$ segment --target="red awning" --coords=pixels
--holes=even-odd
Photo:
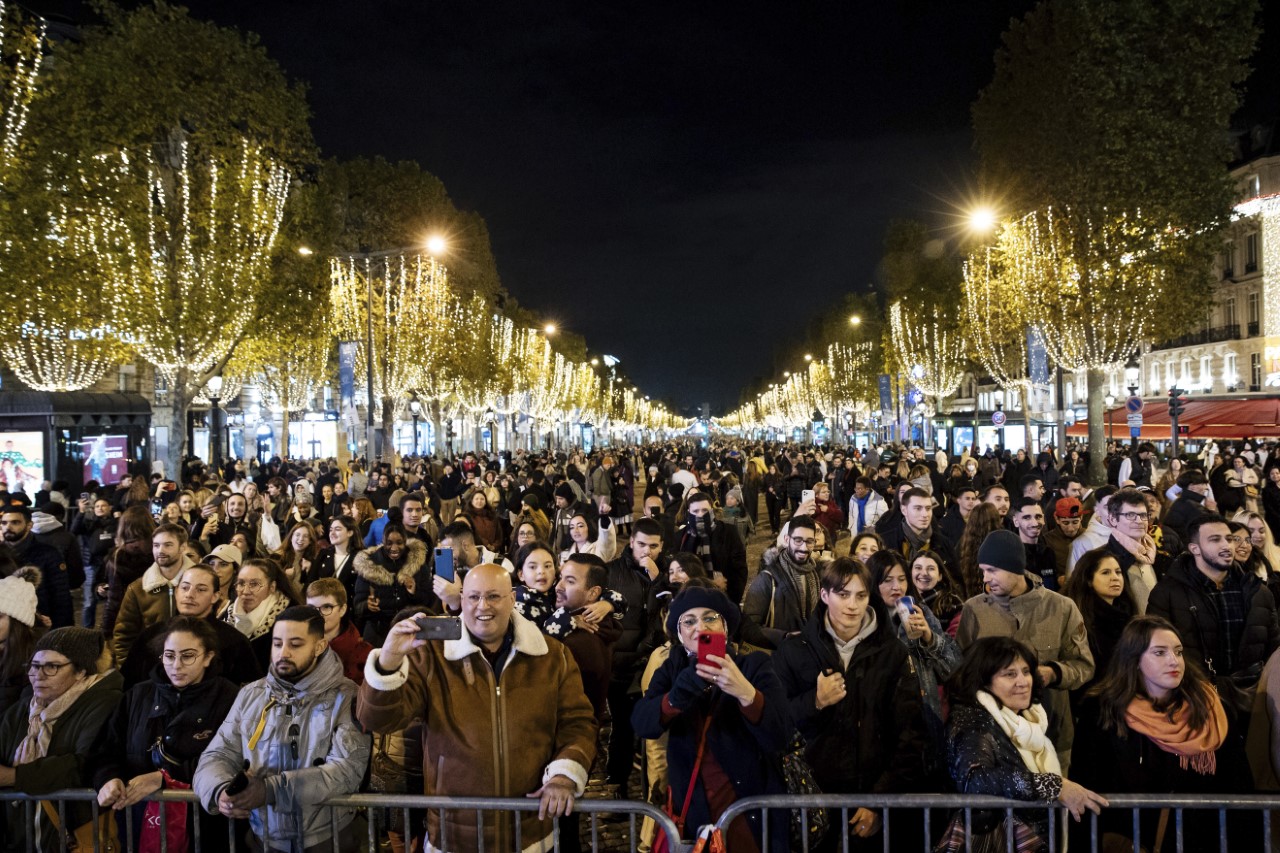
[[[1280,437],[1280,398],[1247,398],[1227,400],[1189,400],[1178,422],[1189,430],[1184,437],[1194,439],[1239,439],[1251,437]],[[1161,399],[1155,402],[1148,402],[1144,409],[1144,421],[1139,438],[1143,440],[1169,440],[1171,426],[1166,401]],[[1104,416],[1104,429],[1109,439],[1112,435],[1125,440],[1129,438],[1127,412],[1123,406],[1116,406]],[[1067,435],[1075,437],[1087,437],[1088,421],[1079,421],[1067,429]]]

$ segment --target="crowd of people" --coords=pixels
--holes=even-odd
[[[725,440],[712,443],[412,458],[367,465],[326,460],[206,467],[194,460],[176,479],[139,475],[111,484],[88,483],[77,501],[57,482],[35,497],[0,491],[0,785],[29,795],[92,785],[105,812],[135,812],[108,830],[157,851],[162,830],[169,850],[224,849],[230,837],[278,851],[363,850],[369,836],[363,812],[318,807],[334,795],[367,792],[537,798],[539,811],[475,821],[475,812],[387,810],[378,826],[392,850],[549,850],[556,820],[563,850],[578,850],[577,800],[595,771],[617,798],[650,800],[688,829],[714,822],[737,799],[792,790],[786,767],[804,766],[822,792],[851,795],[929,792],[991,793],[1028,802],[1005,824],[1002,812],[893,828],[891,848],[958,850],[975,843],[1048,850],[1051,808],[1101,815],[1100,833],[1132,836],[1130,813],[1108,810],[1107,793],[1227,794],[1280,789],[1280,547],[1280,453],[1251,443],[1162,462],[1151,444],[1115,450],[1106,464],[1113,483],[1087,487],[1083,451],[927,453],[922,447],[822,448]],[[7,847],[49,849],[90,821],[87,803],[38,810],[32,822],[13,801],[5,809]],[[790,822],[751,813],[728,824],[728,850],[787,850],[796,843]],[[819,850],[882,848],[882,812],[860,807],[812,843]],[[1158,852],[1175,844],[1167,814],[1142,814],[1142,848]],[[1184,831],[1193,844],[1217,843],[1218,814],[1188,812]],[[1233,845],[1259,835],[1262,826],[1234,816],[1225,824]],[[159,789],[192,790],[201,807],[146,799]],[[747,562],[751,537],[768,540],[759,561]],[[663,840],[646,824],[644,850]]]

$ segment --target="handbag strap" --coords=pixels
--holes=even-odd
[[[705,748],[708,731],[713,717],[709,711],[706,720],[702,728],[695,761],[681,811],[676,824],[682,832],[691,802],[692,794],[698,778]]]

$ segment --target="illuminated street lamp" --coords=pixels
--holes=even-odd
[[[426,246],[427,250],[431,255],[436,256],[443,254],[447,249],[447,241],[442,237],[438,235],[432,235],[426,242]]]
[[[1124,368],[1124,373],[1126,385],[1130,395],[1135,397],[1139,392],[1140,367],[1135,353],[1126,364]]]
[[[1106,394],[1104,400],[1107,410],[1108,441],[1114,441],[1113,416],[1112,408],[1116,401],[1116,397],[1111,394]]]
[[[212,467],[220,469],[221,465],[221,434],[219,402],[223,386],[223,377],[219,374],[215,374],[206,382],[206,391],[211,403],[209,431],[210,463]]]
[[[418,443],[418,424],[422,409],[421,403],[416,399],[410,401],[409,406],[411,412],[413,425],[413,455],[417,457],[419,448]]]
[[[862,319],[860,315],[852,315],[849,319],[849,324],[852,326],[857,327],[861,325]]]
[[[545,325],[543,330],[546,335],[552,335],[556,334],[557,330],[557,326],[553,323],[549,323]]]
[[[968,221],[969,229],[976,233],[990,233],[995,227],[998,220],[996,212],[992,207],[982,206],[972,210],[969,214]]]

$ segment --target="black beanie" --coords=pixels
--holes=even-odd
[[[1027,566],[1025,547],[1017,534],[1007,530],[996,530],[987,535],[978,550],[977,561],[979,565],[988,565],[1017,574],[1025,573]]]
[[[667,630],[672,637],[678,637],[677,624],[681,616],[688,610],[699,607],[714,610],[726,619],[728,636],[731,640],[736,635],[741,617],[741,610],[726,594],[715,588],[689,586],[681,590],[671,603],[666,623]]]
[[[555,497],[563,498],[570,503],[575,502],[576,498],[575,492],[567,482],[563,482],[557,487],[554,492]]]
[[[92,675],[97,674],[97,662],[104,645],[103,636],[99,630],[76,627],[63,627],[49,631],[37,643],[35,651],[50,650],[64,655],[77,669]]]

